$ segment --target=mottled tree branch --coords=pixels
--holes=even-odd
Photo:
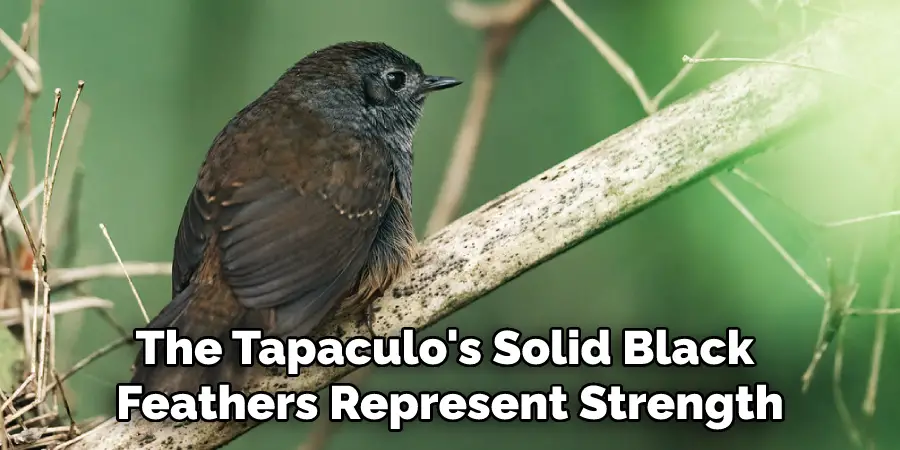
[[[863,102],[883,93],[826,73],[783,64],[755,64],[742,67],[700,91],[619,132],[550,169],[456,221],[426,239],[413,269],[394,284],[390,292],[376,303],[379,311],[374,318],[374,331],[381,335],[394,335],[403,327],[425,328],[516,277],[636,213],[666,195],[740,160],[786,131],[825,110],[834,116],[849,110],[845,102],[840,109],[821,108],[834,100]],[[831,22],[805,40],[770,56],[767,60],[814,66],[865,79],[876,74],[883,80],[900,80],[900,67],[890,55],[900,54],[900,41],[867,19],[866,23],[846,20]],[[95,450],[153,448],[217,448],[256,426],[248,423],[192,423],[177,427],[137,420],[129,423],[108,422],[71,443],[68,448]],[[354,369],[311,367],[295,378],[269,377],[254,385],[253,390],[318,391]],[[355,323],[334,324],[346,335],[366,334],[364,328]],[[893,11],[872,18],[887,21],[900,17]]]

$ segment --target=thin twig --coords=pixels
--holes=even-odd
[[[769,243],[791,267],[810,287],[817,295],[824,299],[827,298],[827,294],[822,287],[818,285],[812,277],[808,275],[802,267],[755,217],[725,185],[714,176],[709,178],[709,182],[722,194]]]
[[[875,414],[879,378],[887,331],[887,315],[880,315],[876,316],[875,335],[871,355],[871,365],[862,407],[863,413],[870,418]],[[896,268],[896,257],[892,254],[887,267],[887,271],[883,280],[882,289],[878,304],[878,309],[886,309],[890,303],[892,298],[895,286]],[[891,246],[896,250],[897,246]]]
[[[650,105],[654,113],[657,110],[662,102],[687,76],[695,65],[684,65],[674,78],[661,89],[655,97],[650,100]],[[694,58],[702,58],[705,54],[711,50],[720,37],[720,31],[715,31],[698,49],[694,54]]]
[[[8,145],[5,159],[11,162],[13,162],[22,136],[30,137],[30,127],[32,107],[33,107],[35,97],[31,94],[26,95],[20,110],[16,128]]]
[[[16,60],[14,64],[14,69],[19,76],[25,89],[31,94],[36,94],[40,92],[42,87],[41,74],[41,70],[39,65],[35,59],[30,55],[0,27],[0,44],[6,48]]]
[[[543,0],[509,0],[502,3],[488,4],[473,2],[466,0],[452,0],[449,6],[449,10],[456,20],[474,29],[483,30],[522,22],[526,16],[534,13],[535,8],[541,4]]]
[[[6,418],[4,422],[4,426],[9,426],[13,421],[17,420],[25,414],[34,410],[37,406],[41,404],[41,403],[37,401],[33,401],[26,406],[20,409],[14,414]]]
[[[0,410],[5,410],[11,406],[12,406],[16,399],[22,394],[34,377],[34,374],[27,375],[19,386],[0,407]]]
[[[31,10],[26,25],[30,35],[28,51],[37,62],[39,59],[39,47],[40,12],[45,0],[31,0]],[[37,173],[33,141],[31,133],[31,122],[26,122],[26,153],[28,165],[28,181],[31,189],[37,186]],[[31,209],[31,219],[32,223],[36,223],[38,219],[38,213],[36,209]],[[38,94],[34,94],[32,99]]]
[[[105,299],[94,297],[79,297],[60,301],[55,301],[51,304],[50,311],[50,315],[58,315],[86,309],[110,309],[114,306],[113,302]],[[10,308],[6,309],[0,309],[0,322],[5,326],[9,326],[21,324],[22,319],[18,308]],[[41,310],[40,314],[44,314]]]
[[[888,88],[879,85],[867,80],[858,78],[853,76],[816,66],[785,61],[781,61],[757,58],[730,57],[710,58],[696,58],[686,55],[682,57],[683,62],[687,64],[693,64],[717,62],[731,62],[778,65],[813,71],[843,78],[853,82],[862,84],[884,93],[888,92]]]
[[[75,431],[75,421],[73,416],[71,410],[68,400],[65,393],[65,388],[60,378],[58,373],[54,372],[55,388],[60,394],[67,416],[69,420],[70,424],[68,428],[67,433],[68,438],[70,438],[74,435]]]
[[[131,340],[131,336],[126,336],[117,339],[98,349],[83,358],[72,366],[70,369],[59,376],[57,382],[49,387],[51,389],[55,388],[60,383],[64,382],[79,371],[91,363],[119,348],[126,344]]]
[[[9,430],[4,426],[0,435],[0,443],[2,450],[8,450],[9,446]],[[0,422],[3,422],[5,417],[5,410],[0,409]]]
[[[645,111],[649,111],[654,109],[651,101],[646,91],[634,71],[626,61],[578,15],[574,12],[564,0],[550,0],[554,5],[571,23],[595,48],[629,86],[633,90]]]
[[[844,283],[838,279],[831,259],[827,257],[826,261],[828,268],[829,289],[825,301],[819,333],[812,359],[807,369],[801,377],[802,385],[802,392],[807,393],[818,364],[828,348],[844,325],[846,317],[848,317],[847,311],[854,301],[858,292],[859,284],[854,282]]]
[[[646,114],[650,115],[656,112],[662,102],[689,74],[688,66],[684,66],[654,98],[650,99],[645,89],[631,66],[563,0],[550,0],[572,24],[595,48],[598,52],[634,92]],[[708,52],[713,47],[720,37],[720,33],[715,30],[695,52],[694,58],[700,58]]]
[[[30,37],[31,35],[30,29],[27,22],[22,24],[22,33],[18,45],[23,50],[27,51]],[[0,70],[0,82],[2,82],[12,71],[18,60],[13,56],[7,60],[4,66]]]
[[[30,190],[22,200],[19,206],[23,211],[29,208],[43,191],[43,182]],[[12,214],[3,218],[2,225],[5,229],[11,226],[18,217],[14,214]],[[36,209],[32,208],[30,209],[36,212]]]
[[[53,191],[59,167],[59,162],[65,146],[67,136],[71,125],[72,119],[85,85],[84,80],[79,80],[70,108],[65,121],[51,170],[49,166],[49,147],[47,158],[48,165],[45,169],[45,192],[40,231],[40,246],[41,250],[40,261],[41,267],[44,308],[39,369],[38,374],[38,390],[37,401],[43,402],[45,391],[43,390],[44,374],[48,372],[47,364],[50,333],[49,323],[51,319],[49,296],[50,286],[46,274],[49,264],[47,260],[47,235],[49,227],[49,211],[51,204]],[[51,367],[48,371],[51,373],[55,370]]]
[[[886,212],[837,221],[825,223],[823,226],[830,228],[834,228],[857,224],[894,217],[900,216],[900,211],[896,210]]]
[[[37,47],[40,10],[43,4],[43,0],[32,0],[30,13],[26,21],[22,26],[22,34],[18,44],[20,48],[29,52],[34,60],[38,61]],[[12,71],[18,60],[15,56],[11,57],[0,71],[0,82]]]
[[[9,192],[9,189],[11,185],[11,180],[15,167],[14,165],[10,164],[7,169],[3,175],[2,181],[0,181],[3,184],[0,187],[0,199],[5,199]]]
[[[50,413],[49,413],[29,418],[11,426],[7,430],[8,432],[19,431],[35,425],[43,423],[47,420],[57,418],[57,416]]]
[[[167,276],[171,275],[172,262],[156,262],[124,261],[121,266],[117,263],[100,264],[82,267],[66,268],[49,268],[48,273],[48,281],[54,289],[58,290],[88,281],[104,278],[121,278],[125,276],[122,266],[124,265],[126,271],[131,277],[152,276]],[[0,267],[0,275],[7,276],[13,276],[22,281],[32,281],[31,275],[23,271]]]
[[[53,160],[52,170],[50,163],[55,115],[51,126],[50,139],[47,152],[44,179],[44,208],[40,228],[41,232],[40,245],[46,248],[46,235],[49,227],[48,224],[49,206],[51,201],[54,188],[59,167],[59,163],[75,110],[85,85],[84,81],[80,80],[77,85],[73,100],[64,125],[55,157]],[[46,267],[46,261],[42,261],[42,265]]]
[[[863,441],[861,432],[857,426],[847,405],[842,386],[842,378],[844,347],[844,339],[846,332],[846,326],[838,328],[835,338],[836,342],[833,366],[833,371],[832,390],[836,409],[843,425],[852,443],[858,447],[862,447]],[[854,285],[858,285],[858,270],[862,256],[864,240],[860,240],[854,252],[850,273],[848,277],[848,284]]]
[[[0,420],[5,420],[5,416],[7,408],[13,415],[18,411],[14,405],[15,401],[20,399],[12,396],[6,396],[0,392],[0,400],[1,398],[5,405],[7,401],[11,401],[8,407],[4,408],[0,408],[0,411],[2,411],[3,419]],[[19,386],[20,388],[28,386],[30,379],[26,377],[26,379]],[[18,425],[23,427],[29,422],[20,419]],[[11,431],[8,427],[7,432]]]
[[[32,265],[34,288],[32,311],[33,315],[31,329],[32,354],[31,359],[33,373],[37,373],[39,369],[38,362],[39,358],[38,351],[38,300],[42,289],[46,280],[45,273],[46,269],[44,248],[42,234],[45,229],[46,217],[48,213],[49,171],[53,140],[61,95],[61,91],[58,87],[54,92],[54,104],[52,109],[46,157],[44,184],[44,194],[42,218],[39,230],[38,244],[32,243],[33,258]],[[22,215],[23,227],[27,227],[27,222]]]
[[[28,236],[25,229],[20,221],[13,203],[11,214],[6,215],[2,223],[5,229],[13,232],[20,238],[20,242],[27,242]],[[29,206],[33,204],[35,199],[43,192],[43,186],[42,184],[30,192],[29,195],[35,194],[31,197],[27,196],[21,203],[20,206],[23,212],[29,210]],[[26,246],[21,248],[21,252],[30,255],[30,249]],[[25,279],[33,282],[33,277],[29,274]],[[0,270],[4,270],[8,271],[13,269],[6,267],[0,267]],[[30,212],[35,213],[38,208],[30,208]],[[5,208],[4,211],[9,211],[9,208]],[[3,204],[4,207],[8,206],[8,204]],[[15,267],[22,267],[19,264]]]
[[[777,203],[783,208],[800,218],[804,221],[818,227],[824,226],[809,218],[803,213],[791,205],[780,196],[777,195],[753,177],[741,169],[737,168],[732,168],[730,172],[748,184],[771,200]]]
[[[123,277],[126,273],[132,277],[145,276],[171,276],[172,262],[124,262],[118,263],[102,264],[84,267],[52,269],[49,271],[48,278],[53,286],[68,285],[101,278]]]
[[[101,223],[99,226],[111,249],[129,285],[142,313],[147,323],[151,322],[145,308],[142,300],[117,250],[111,238],[105,225]]]
[[[83,100],[78,103],[79,114],[71,120],[71,130],[64,130],[63,136],[69,135],[66,145],[66,157],[68,161],[62,160],[58,167],[59,173],[54,175],[52,181],[55,190],[61,192],[62,196],[58,195],[54,197],[55,210],[60,211],[49,218],[47,234],[47,252],[54,260],[57,265],[66,264],[62,259],[57,259],[54,255],[56,250],[63,241],[62,234],[71,231],[66,237],[68,239],[67,244],[73,244],[77,242],[75,229],[69,226],[74,223],[78,212],[77,203],[81,194],[80,185],[81,180],[79,172],[78,158],[83,145],[87,127],[91,113],[91,109]]]
[[[837,228],[887,219],[900,216],[900,210],[895,210],[852,218],[822,223],[810,218],[791,205],[782,198],[769,190],[753,177],[742,170],[734,167],[730,172],[751,185],[755,189],[807,223],[817,228]]]
[[[896,315],[900,314],[900,308],[875,308],[873,309],[851,309],[849,312],[850,315],[857,316],[867,316],[874,315],[883,316]]]
[[[23,229],[26,240],[33,254],[37,254],[37,249],[34,238],[27,220],[24,215],[22,206],[19,201],[15,190],[11,183],[8,186],[9,193],[14,205]],[[0,171],[5,175],[7,168],[5,163],[3,157],[0,157]],[[6,226],[5,221],[3,226]]]
[[[75,110],[78,104],[79,99],[83,91],[85,84],[84,80],[79,80],[76,89],[62,132],[56,155],[53,163],[53,167],[50,176],[49,182],[47,185],[49,190],[47,193],[48,202],[52,195],[53,189],[56,183],[56,178],[58,173],[60,160],[63,148],[64,148]]]
[[[111,309],[104,309],[95,309],[95,311],[99,313],[102,319],[108,323],[119,335],[127,339],[132,340],[132,334],[125,327],[120,324],[117,320],[111,313]]]

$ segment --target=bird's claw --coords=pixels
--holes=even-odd
[[[373,320],[374,310],[373,303],[369,303],[365,310],[364,319],[363,323],[367,329],[369,334],[371,338],[377,337],[374,331],[373,324]],[[368,349],[359,349],[357,354],[372,357],[374,354],[373,350],[370,348]]]

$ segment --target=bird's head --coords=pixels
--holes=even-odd
[[[334,126],[351,130],[366,137],[378,137],[390,145],[409,151],[413,135],[420,119],[425,98],[430,93],[460,85],[461,81],[451,77],[427,75],[416,61],[386,44],[367,42],[347,42],[330,46],[312,53],[295,64],[276,84],[276,89],[286,91],[289,98],[320,115]]]

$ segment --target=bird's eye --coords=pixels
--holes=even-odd
[[[385,79],[388,85],[392,90],[397,91],[401,89],[405,85],[406,81],[406,74],[401,71],[393,71],[389,72],[385,75]]]

